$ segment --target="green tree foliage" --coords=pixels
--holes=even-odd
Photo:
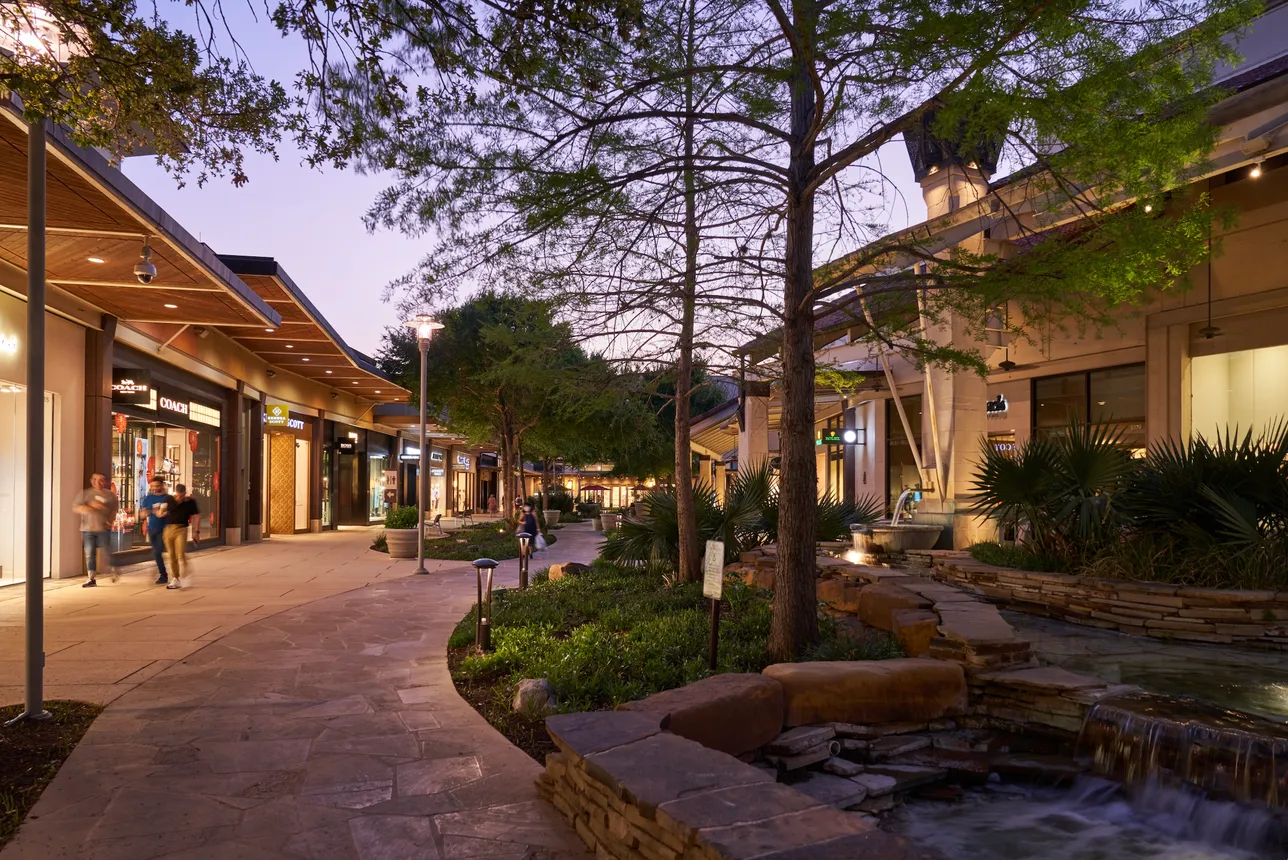
[[[723,211],[711,265],[727,265],[746,306],[774,315],[780,342],[782,480],[778,577],[771,648],[782,659],[798,655],[818,637],[811,569],[815,485],[813,337],[816,305],[831,292],[857,289],[874,308],[872,330],[859,336],[953,367],[980,364],[970,345],[938,342],[931,333],[951,315],[983,330],[1000,306],[1011,305],[1016,328],[1050,321],[1100,324],[1156,289],[1173,287],[1204,253],[1211,213],[1204,195],[1176,195],[1161,218],[1124,204],[1139,199],[1159,201],[1201,165],[1215,140],[1204,111],[1220,93],[1206,86],[1215,62],[1232,56],[1222,38],[1260,8],[1254,0],[1071,0],[1059,3],[1001,0],[826,3],[815,0],[710,0],[685,20],[705,29],[695,43],[682,37],[663,3],[640,9],[627,28],[612,29],[593,11],[569,43],[565,27],[518,26],[504,11],[473,22],[482,38],[469,40],[472,76],[384,95],[390,67],[429,77],[441,31],[419,26],[424,3],[410,2],[352,83],[327,94],[358,130],[340,143],[400,177],[371,213],[373,221],[438,232],[441,240],[421,274],[425,283],[452,282],[483,268],[565,247],[549,237],[574,222],[604,225],[604,237],[657,186],[694,169],[717,177]],[[997,141],[1011,165],[1031,167],[1021,180],[935,225],[976,218],[997,220],[992,246],[950,250],[933,229],[888,235],[872,216],[887,181],[878,150],[901,135],[937,138],[962,164],[977,159]],[[658,147],[657,140],[677,141],[676,124],[694,129],[693,147]],[[675,218],[665,206],[639,223],[640,230]],[[679,66],[663,47],[689,45]]]
[[[66,128],[75,142],[122,155],[146,149],[177,176],[194,171],[200,184],[213,175],[228,175],[235,184],[245,183],[244,149],[273,153],[289,102],[282,87],[257,75],[245,59],[218,55],[208,32],[204,41],[170,27],[151,9],[140,10],[132,0],[42,0],[37,4],[24,1],[0,4],[0,87],[19,96],[28,121],[43,119]]]

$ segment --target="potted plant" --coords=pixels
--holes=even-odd
[[[418,508],[414,506],[393,507],[387,514],[385,521],[385,534],[389,552],[391,558],[412,558],[417,556],[418,516]]]
[[[552,507],[545,510],[544,513],[545,522],[548,527],[553,527],[559,523],[562,510]]]

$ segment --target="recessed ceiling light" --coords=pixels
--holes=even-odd
[[[169,309],[177,309],[179,305],[175,304],[167,303],[163,306]]]
[[[105,259],[96,256],[92,256],[87,258],[88,262],[98,264],[102,264],[106,262]]]
[[[331,374],[334,372],[330,370],[325,370],[325,373],[327,374]]]
[[[274,329],[270,328],[265,328],[264,331],[271,333],[275,331]]]
[[[306,362],[310,361],[310,358],[308,357],[304,357],[303,356],[302,361]]]
[[[357,385],[360,383],[357,381],[353,381],[352,383],[353,385]]]
[[[377,389],[376,391],[375,389],[375,393],[381,393],[381,390]]]
[[[289,344],[287,344],[286,347],[288,349],[293,349],[293,345]]]

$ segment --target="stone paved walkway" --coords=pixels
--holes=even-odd
[[[505,740],[456,694],[447,671],[444,646],[454,626],[473,601],[476,580],[468,563],[442,563],[431,577],[400,576],[402,563],[385,560],[394,567],[358,589],[330,596],[234,628],[117,698],[85,736],[0,860],[48,858],[209,860],[412,860],[416,858],[546,858],[584,856],[579,842],[551,807],[536,799],[537,764]],[[585,524],[565,527],[543,563],[592,558],[599,538]],[[325,551],[300,562],[321,568],[340,556],[355,557],[348,542],[370,536],[300,538],[301,545],[332,540]],[[517,564],[509,561],[498,572],[501,585],[517,582]],[[193,594],[218,584],[212,568]]]

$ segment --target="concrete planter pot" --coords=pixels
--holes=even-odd
[[[621,520],[621,516],[617,514],[602,514],[600,518],[605,531],[616,530],[620,528]]]
[[[417,557],[417,541],[418,529],[412,528],[410,529],[386,529],[385,534],[389,551],[390,557],[403,559]]]
[[[597,516],[591,518],[593,530],[597,532],[601,532],[604,530],[602,518],[603,517]]]
[[[545,514],[546,524],[549,526],[557,525],[560,521],[561,511],[554,510],[550,511],[546,511]]]

